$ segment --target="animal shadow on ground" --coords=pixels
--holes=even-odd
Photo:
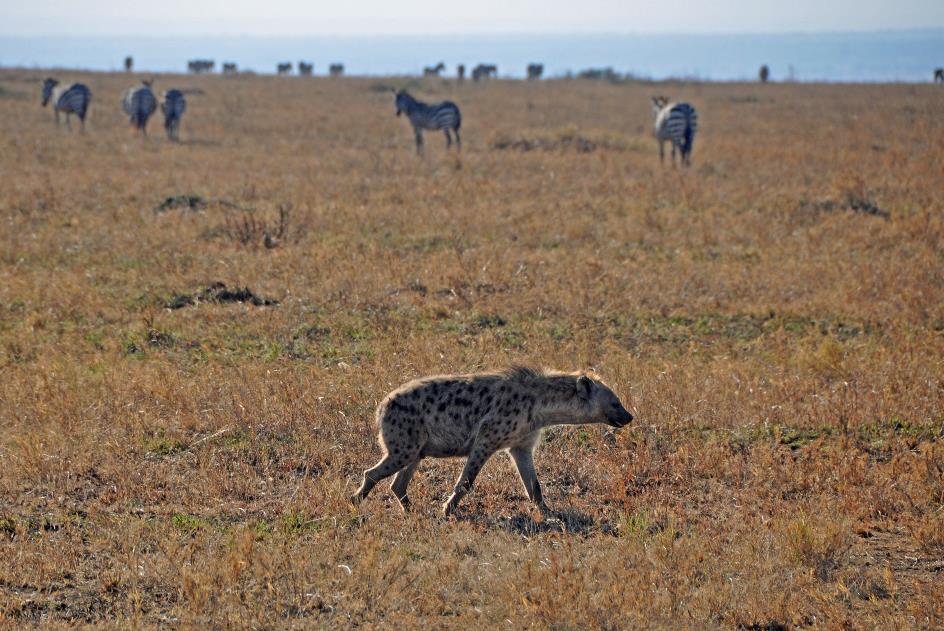
[[[533,516],[527,513],[518,513],[509,517],[502,516],[488,519],[489,526],[496,526],[509,532],[527,536],[550,533],[570,534],[584,536],[588,536],[595,533],[615,536],[617,532],[615,527],[610,523],[606,521],[597,522],[590,516],[575,510],[553,510],[539,522],[534,520]]]

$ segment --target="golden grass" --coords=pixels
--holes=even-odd
[[[934,86],[656,85],[575,81],[454,86],[444,81],[157,77],[155,88],[194,88],[177,146],[167,142],[156,118],[146,141],[130,136],[118,103],[127,75],[83,75],[95,95],[86,135],[57,128],[39,104],[39,72],[1,71],[0,86],[0,617],[1,625],[207,628],[501,628],[518,629],[939,627],[944,624],[944,219],[944,99]],[[594,368],[637,410],[639,421],[619,433],[595,426],[549,431],[536,459],[546,498],[563,519],[538,522],[503,456],[489,462],[454,522],[437,517],[461,462],[427,461],[410,488],[417,512],[403,517],[384,485],[356,510],[345,500],[378,455],[371,414],[386,391],[418,375],[499,367],[519,361],[567,370]],[[411,132],[383,87],[408,83],[425,99],[453,98],[464,112],[461,169],[438,134],[427,134],[427,159],[414,157]],[[660,168],[650,130],[650,93],[692,100],[702,123],[690,171]],[[215,282],[280,302],[272,307],[212,301]]]

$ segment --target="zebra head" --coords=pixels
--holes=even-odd
[[[42,106],[45,107],[51,98],[52,92],[54,88],[59,82],[58,80],[51,78],[46,78],[44,81],[42,91]]]
[[[401,113],[408,113],[415,101],[415,99],[404,90],[400,90],[396,94],[395,102],[396,106],[396,115],[400,116]]]
[[[669,103],[669,98],[665,96],[653,96],[651,100],[652,100],[653,110],[656,115]]]

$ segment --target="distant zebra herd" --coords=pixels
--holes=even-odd
[[[462,118],[458,106],[452,101],[428,104],[416,99],[405,90],[399,90],[395,97],[396,115],[405,114],[413,129],[417,154],[423,154],[423,132],[427,130],[443,130],[448,151],[452,147],[454,137],[457,151],[461,151],[460,131]],[[697,113],[694,107],[684,102],[670,102],[667,97],[657,96],[652,99],[656,138],[659,143],[660,161],[664,161],[664,142],[669,141],[672,147],[673,165],[679,152],[683,166],[689,166],[697,125]],[[60,113],[66,114],[66,127],[71,129],[70,120],[72,114],[76,115],[83,131],[92,96],[91,90],[82,82],[63,85],[55,78],[46,78],[42,87],[42,107],[52,104],[57,127],[60,123]],[[146,136],[147,123],[158,107],[158,101],[152,90],[152,80],[142,80],[140,84],[127,90],[122,98],[122,107],[134,132]],[[163,99],[160,104],[167,136],[172,141],[178,141],[180,123],[187,106],[184,94],[180,89],[170,89],[162,94]],[[539,75],[539,71],[532,72],[529,67],[529,74]]]
[[[71,129],[70,118],[73,113],[77,116],[83,132],[85,128],[85,121],[92,98],[92,91],[84,83],[72,83],[64,86],[55,78],[46,78],[43,83],[41,104],[44,107],[51,103],[57,127],[60,123],[60,113],[66,114],[66,127]],[[128,117],[133,131],[146,136],[146,128],[148,120],[157,108],[158,102],[152,90],[152,80],[143,80],[140,84],[126,91],[121,101],[122,109]],[[172,89],[162,93],[163,101],[159,104],[165,118],[165,130],[169,139],[173,141],[179,141],[179,126],[186,107],[186,102],[183,92],[177,89]]]

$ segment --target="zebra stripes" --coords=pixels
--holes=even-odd
[[[83,132],[84,130],[84,123],[91,100],[91,91],[87,86],[81,83],[75,83],[64,86],[59,85],[59,81],[52,78],[46,78],[43,84],[42,93],[42,106],[44,107],[51,101],[53,105],[57,127],[60,121],[59,114],[63,111],[66,115],[66,127],[70,128],[70,115],[74,113],[78,116]]]
[[[659,143],[660,155],[660,162],[664,162],[664,141],[669,140],[672,144],[672,157],[674,165],[677,148],[680,152],[683,165],[689,165],[695,134],[697,130],[697,113],[694,107],[687,103],[670,103],[667,97],[660,96],[652,98],[656,137]]]
[[[186,108],[186,101],[182,92],[176,89],[172,89],[163,93],[164,100],[161,104],[161,109],[165,118],[165,129],[169,140],[176,141],[179,139],[179,127],[182,116]]]
[[[417,100],[404,90],[400,90],[396,95],[395,103],[397,116],[404,112],[409,119],[414,131],[417,153],[423,154],[423,142],[422,131],[442,129],[445,133],[447,150],[452,146],[452,140],[449,131],[452,130],[455,135],[457,150],[461,150],[461,142],[459,131],[461,124],[461,115],[458,107],[452,101],[446,101],[430,105]]]
[[[141,85],[130,89],[126,92],[123,101],[123,109],[130,118],[130,122],[134,129],[141,132],[146,136],[146,127],[148,120],[157,108],[157,101],[151,89],[151,81],[142,81]]]

